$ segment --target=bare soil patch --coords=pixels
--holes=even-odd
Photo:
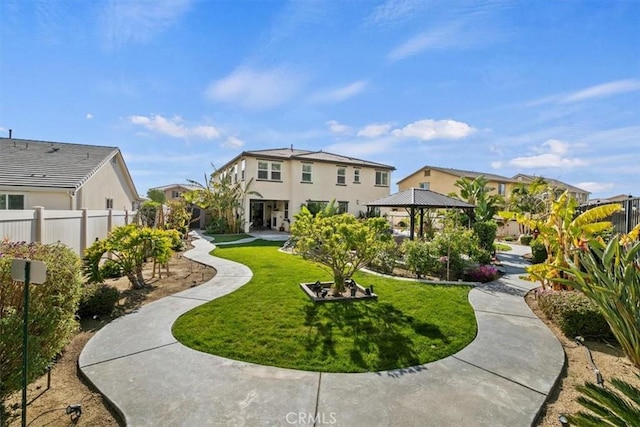
[[[600,341],[584,340],[584,345],[579,345],[574,338],[567,338],[555,324],[550,321],[539,308],[533,290],[525,298],[526,302],[534,312],[554,333],[562,345],[566,356],[566,366],[560,377],[557,385],[543,408],[536,426],[545,427],[556,427],[560,425],[559,420],[560,415],[586,411],[576,400],[580,393],[574,388],[587,382],[596,383],[596,375],[584,346],[588,347],[591,352],[595,365],[600,372],[604,380],[605,387],[609,386],[609,382],[612,377],[616,377],[640,387],[640,381],[636,375],[638,371],[624,354],[617,344]]]
[[[67,346],[51,371],[51,385],[47,390],[47,375],[42,376],[28,387],[28,395],[27,424],[31,426],[50,426],[54,427],[78,425],[107,427],[124,425],[117,415],[113,413],[101,394],[82,379],[78,371],[77,364],[79,356],[84,346],[95,333],[115,317],[81,319],[78,333]],[[131,312],[143,305],[183,290],[202,284],[215,276],[215,269],[190,260],[180,252],[173,255],[169,263],[169,272],[163,269],[161,277],[157,273],[152,277],[153,262],[144,265],[144,278],[149,287],[139,290],[130,289],[128,278],[109,279],[105,282],[123,292],[117,311],[119,316]],[[14,409],[17,416],[10,421],[9,426],[19,426],[21,422],[20,418],[21,392],[17,392],[7,401],[8,409]],[[80,404],[82,409],[82,415],[75,419],[66,414],[67,405]]]

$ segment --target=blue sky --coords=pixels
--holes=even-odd
[[[594,199],[623,193],[640,196],[640,0],[576,1],[420,1],[416,0],[346,1],[239,1],[187,0],[111,1],[1,0],[0,5],[0,133],[5,137],[11,128],[15,138],[119,146],[139,192],[144,195],[149,187],[198,180],[244,150],[286,147],[327,151],[393,165],[393,183],[425,165],[459,168],[511,176],[522,172],[558,179],[591,191]]]

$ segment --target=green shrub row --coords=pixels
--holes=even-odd
[[[572,338],[579,336],[594,338],[611,338],[613,336],[608,324],[596,305],[591,302],[585,295],[577,291],[542,291],[538,293],[538,305],[545,315],[556,324],[567,337]]]

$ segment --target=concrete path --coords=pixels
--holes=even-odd
[[[217,268],[217,275],[207,283],[141,307],[137,312],[118,319],[101,329],[86,345],[79,359],[80,370],[121,412],[129,426],[252,426],[275,425],[400,426],[527,426],[531,425],[565,364],[563,349],[555,337],[529,309],[522,297],[535,284],[517,279],[522,270],[520,255],[527,249],[515,245],[512,253],[499,254],[509,273],[499,280],[473,289],[469,296],[478,320],[478,335],[471,344],[456,354],[439,361],[405,369],[363,374],[337,374],[300,371],[262,366],[230,360],[189,349],[176,341],[171,332],[171,326],[180,315],[203,303],[227,294],[248,282],[253,274],[246,266],[207,255],[213,246],[204,239],[193,241],[195,248],[185,256]]]

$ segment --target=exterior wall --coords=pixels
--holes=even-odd
[[[265,217],[270,219],[275,216],[280,219],[275,225],[279,227],[283,218],[284,201],[289,201],[289,218],[292,222],[294,216],[308,200],[329,202],[334,199],[338,202],[348,202],[348,212],[356,216],[361,212],[366,211],[365,203],[390,195],[390,186],[375,186],[376,170],[386,171],[388,175],[388,182],[391,183],[391,172],[387,169],[377,169],[369,167],[357,167],[337,163],[321,162],[302,162],[298,160],[245,157],[245,183],[253,179],[247,191],[257,191],[262,197],[248,195],[245,201],[245,213],[246,225],[244,229],[248,230],[250,220],[250,199],[265,200]],[[258,161],[263,161],[281,163],[281,180],[275,181],[258,179]],[[312,167],[312,183],[302,183],[302,163],[310,163]],[[337,185],[337,166],[346,167],[345,185]],[[354,169],[360,169],[360,184],[354,183]],[[237,161],[238,169],[238,181],[242,180],[241,158]],[[231,173],[234,180],[234,164],[226,172]],[[285,224],[287,230],[289,224]]]
[[[133,208],[133,204],[137,197],[133,192],[125,176],[123,169],[122,158],[116,155],[116,165],[111,160],[105,164],[81,187],[81,191],[76,194],[78,208],[85,208],[95,210],[103,210],[107,208],[106,203],[106,199],[113,199],[113,209],[130,210]]]
[[[70,192],[57,190],[47,191],[40,191],[8,189],[4,189],[0,186],[0,194],[7,194],[24,195],[24,209],[30,209],[36,206],[42,206],[48,209],[72,209],[73,203],[73,199]]]
[[[411,175],[402,181],[399,185],[399,192],[411,188],[420,188],[420,183],[429,183],[429,190],[445,195],[459,192],[459,188],[455,186],[456,181],[460,179],[460,176],[451,174],[433,169],[426,169],[430,171],[429,176],[424,176],[425,169],[418,172]],[[504,197],[508,197],[516,184],[512,182],[502,182],[505,186],[505,193]],[[501,182],[493,180],[489,180],[487,186],[495,188],[491,193],[497,192]]]

